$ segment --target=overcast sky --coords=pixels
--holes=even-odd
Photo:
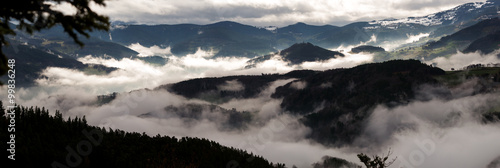
[[[321,25],[328,24],[340,26],[356,21],[369,21],[377,19],[394,18],[400,18],[414,16],[421,16],[452,8],[459,5],[469,2],[483,2],[487,0],[383,0],[270,0],[109,0],[105,8],[97,7],[95,8],[99,13],[109,15],[113,21],[118,21],[133,22],[141,24],[173,24],[186,23],[205,24],[228,20],[256,26],[283,26],[300,22],[316,25]]]

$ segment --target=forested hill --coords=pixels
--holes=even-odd
[[[443,70],[424,64],[417,60],[394,60],[381,63],[374,63],[361,65],[353,68],[328,70],[287,84],[277,88],[272,97],[277,98],[284,98],[280,106],[285,110],[295,114],[299,114],[304,116],[303,123],[313,129],[312,130],[310,137],[324,144],[342,145],[351,142],[360,132],[365,119],[371,114],[369,109],[377,105],[382,104],[389,106],[395,106],[404,104],[414,99],[415,95],[414,89],[422,84],[437,85],[440,83],[433,77],[446,74]],[[323,109],[311,114],[322,103]],[[296,88],[296,85],[301,82],[302,88]]]
[[[344,57],[345,55],[339,52],[330,50],[314,45],[311,43],[297,43],[279,52],[258,57],[248,61],[251,65],[247,67],[252,67],[257,63],[272,59],[274,56],[278,56],[285,61],[290,62],[290,64],[300,64],[306,62],[321,61],[325,61],[334,58]]]
[[[18,106],[14,109],[16,118],[15,127],[15,161],[6,158],[11,153],[4,151],[4,164],[16,167],[87,167],[91,168],[102,167],[165,167],[170,168],[193,167],[211,167],[216,168],[231,166],[254,168],[279,167],[284,167],[283,163],[274,165],[261,157],[250,154],[242,150],[223,146],[215,142],[205,139],[184,137],[180,138],[159,135],[152,137],[145,134],[125,132],[119,130],[105,129],[88,125],[85,118],[68,118],[66,121],[58,111],[53,117],[43,108],[34,107],[29,108]],[[8,149],[8,144],[10,133],[5,130],[0,132],[0,136],[3,142],[2,149]],[[2,105],[0,123],[6,129],[9,123],[9,118],[5,116],[4,109]]]
[[[370,116],[369,109],[382,103],[388,106],[395,106],[407,103],[415,97],[415,88],[423,84],[440,85],[440,81],[436,80],[436,76],[446,75],[444,70],[428,65],[417,60],[395,60],[386,62],[366,64],[346,69],[336,69],[324,71],[312,71],[308,70],[294,71],[281,75],[277,74],[257,76],[232,76],[228,77],[195,79],[159,87],[188,98],[202,99],[212,103],[222,103],[234,98],[238,99],[255,97],[272,82],[281,79],[296,79],[275,89],[271,97],[277,99],[282,99],[281,107],[288,113],[303,116],[302,122],[311,129],[311,138],[321,143],[326,144],[340,145],[351,142],[358,134],[366,118]],[[229,91],[220,88],[227,84],[238,85],[240,89]],[[341,120],[343,116],[350,116],[355,114],[347,120]],[[319,106],[324,107],[318,111],[314,112]]]
[[[259,76],[232,76],[213,78],[205,78],[193,79],[172,84],[164,85],[160,86],[155,89],[165,89],[172,92],[183,96],[187,98],[199,98],[204,99],[203,97],[207,93],[211,93],[216,95],[211,97],[219,97],[223,99],[242,98],[249,98],[257,96],[262,90],[269,86],[271,82],[282,79],[299,78],[304,78],[311,75],[318,73],[317,71],[309,70],[296,70],[285,74],[263,74]],[[241,85],[241,90],[221,90],[220,86],[228,83],[229,82]]]

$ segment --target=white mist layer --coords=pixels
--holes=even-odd
[[[497,50],[489,54],[485,55],[484,55],[478,52],[470,53],[464,53],[457,51],[457,54],[455,54],[449,57],[450,58],[440,57],[436,58],[430,61],[427,62],[430,63],[436,63],[436,66],[445,70],[450,70],[453,68],[458,70],[472,64],[486,64],[484,65],[491,63],[500,63],[500,58],[496,55],[500,55],[500,50]]]
[[[295,80],[289,79],[275,81],[254,98],[242,99],[234,99],[219,105],[224,108],[252,112],[254,119],[246,130],[236,131],[220,130],[218,120],[225,119],[221,114],[204,111],[201,118],[193,122],[186,122],[184,118],[168,113],[164,108],[168,106],[181,106],[187,104],[209,104],[200,100],[190,100],[163,90],[150,91],[141,88],[153,88],[163,84],[172,83],[188,79],[206,77],[218,77],[232,75],[261,75],[261,73],[284,73],[298,69],[309,69],[322,70],[336,68],[349,68],[373,60],[371,55],[345,53],[346,57],[319,62],[309,62],[292,66],[276,57],[270,60],[257,64],[255,68],[245,69],[248,58],[227,57],[223,58],[211,58],[213,53],[200,50],[198,52],[182,57],[169,56],[169,61],[166,65],[158,67],[137,60],[125,59],[119,60],[87,57],[79,59],[80,62],[99,64],[119,69],[107,75],[87,75],[81,72],[62,68],[47,68],[42,74],[48,78],[38,80],[39,87],[21,88],[16,92],[18,103],[25,106],[45,106],[53,115],[56,110],[60,110],[65,118],[85,115],[89,124],[107,128],[120,129],[127,131],[145,132],[149,135],[187,136],[207,138],[225,145],[243,149],[263,156],[273,162],[283,162],[288,166],[309,167],[326,155],[337,157],[359,164],[356,154],[362,152],[370,154],[380,154],[391,148],[398,159],[392,167],[483,167],[500,155],[500,128],[499,124],[481,124],[477,117],[478,109],[485,109],[498,102],[499,94],[471,95],[472,91],[465,89],[460,93],[453,93],[460,96],[451,100],[444,100],[437,98],[426,101],[411,102],[407,105],[390,109],[379,105],[367,121],[365,131],[353,146],[346,146],[342,148],[329,148],[313,142],[306,137],[311,130],[299,122],[300,117],[287,114],[280,106],[282,100],[269,97],[277,88]],[[458,54],[446,59],[434,59],[439,67],[455,67],[469,65],[471,60],[481,60],[485,63],[498,60],[489,55],[474,54]],[[113,102],[100,106],[95,104],[98,95],[112,92],[122,92]],[[227,81],[218,89],[233,91],[242,90],[242,84],[236,81]],[[296,89],[306,87],[307,83],[298,82]],[[1,97],[6,98],[6,86],[1,89]],[[325,83],[323,87],[331,87],[332,84]],[[406,125],[403,130],[397,124]],[[477,59],[461,61],[470,57]],[[460,117],[452,118],[459,112]]]
[[[404,42],[409,43],[411,43],[416,42],[420,40],[422,38],[428,37],[431,34],[429,33],[422,33],[415,35],[407,34],[408,39]]]
[[[409,34],[408,33],[406,38],[397,39],[393,39],[388,41],[385,41],[377,40],[377,33],[370,35],[370,40],[369,40],[365,42],[360,42],[359,44],[353,45],[346,45],[348,46],[342,45],[340,46],[331,50],[339,51],[343,51],[344,54],[349,53],[351,50],[353,48],[364,45],[371,45],[381,47],[385,49],[387,51],[391,51],[410,44],[418,44],[415,42],[421,42],[422,39],[429,36],[431,34],[429,33],[422,33],[415,35]],[[368,38],[368,34],[364,34],[367,36]]]
[[[387,150],[391,148],[397,160],[392,167],[485,167],[492,161],[500,155],[500,143],[497,142],[500,137],[500,123],[486,124],[481,123],[480,118],[482,110],[486,110],[492,106],[500,104],[499,98],[500,94],[495,94],[489,94],[469,96],[447,101],[447,100],[434,99],[430,101],[422,102],[413,102],[406,106],[402,106],[391,109],[381,106],[376,108],[366,127],[365,137],[358,139],[358,143],[372,143],[372,149],[376,149]],[[378,151],[381,153],[385,151]]]
[[[243,149],[266,158],[273,162],[280,162],[285,163],[289,166],[308,167],[326,155],[342,158],[359,164],[356,154],[362,152],[372,155],[381,154],[391,149],[398,158],[392,167],[484,167],[500,155],[500,145],[498,141],[500,137],[500,124],[481,124],[479,116],[482,111],[500,103],[499,93],[473,95],[471,91],[464,89],[456,90],[463,93],[454,93],[456,98],[449,100],[434,98],[428,101],[415,101],[406,105],[390,108],[379,106],[374,109],[373,113],[367,120],[365,130],[352,146],[345,146],[341,148],[326,147],[313,142],[306,137],[311,130],[299,122],[300,117],[289,115],[280,108],[281,100],[269,98],[275,89],[296,79],[274,81],[256,97],[247,99],[234,99],[219,106],[229,109],[234,108],[239,111],[251,111],[254,117],[247,130],[234,131],[220,130],[220,123],[224,118],[223,114],[204,111],[201,118],[192,122],[165,111],[166,106],[181,106],[185,104],[208,104],[199,100],[189,100],[183,97],[161,90],[140,90],[128,93],[122,93],[113,102],[100,106],[93,104],[96,99],[95,95],[90,94],[83,89],[76,89],[72,87],[62,87],[57,89],[51,94],[44,90],[35,98],[21,103],[27,106],[44,106],[52,111],[56,109],[61,110],[65,117],[86,116],[89,124],[108,128],[145,133],[152,136],[157,134],[180,137],[185,136],[207,138],[218,142],[224,145]],[[422,87],[418,94],[433,96],[432,88]],[[227,81],[224,85],[232,89],[240,89],[240,84],[233,81]],[[33,90],[23,89],[18,92],[20,100]],[[475,85],[476,81],[472,80],[464,85]]]
[[[251,111],[254,117],[247,129],[239,131],[220,130],[220,123],[225,117],[220,113],[204,111],[200,119],[188,122],[183,118],[170,113],[164,109],[168,106],[178,107],[187,104],[209,104],[199,100],[189,100],[181,96],[170,93],[164,90],[139,90],[128,93],[123,93],[110,103],[99,106],[94,104],[96,97],[82,89],[67,86],[56,89],[47,87],[40,89],[42,87],[23,89],[19,92],[19,103],[28,106],[43,106],[50,110],[52,116],[56,110],[60,110],[65,118],[79,116],[85,116],[89,124],[107,128],[118,129],[131,132],[144,132],[152,136],[159,134],[163,135],[181,137],[185,136],[205,138],[216,141],[224,145],[243,149],[266,158],[273,162],[279,162],[302,167],[308,167],[313,163],[319,161],[322,156],[329,155],[356,161],[355,154],[341,149],[326,148],[305,138],[310,129],[301,124],[298,117],[286,114],[280,107],[281,100],[269,97],[278,88],[296,79],[287,79],[273,82],[256,97],[247,99],[234,99],[219,106],[229,109],[234,108],[239,111]],[[229,80],[225,85],[232,89],[239,84]],[[37,96],[32,97],[27,95],[37,91]],[[23,100],[24,97],[30,97],[30,100]],[[228,83],[236,86],[227,86]]]
[[[137,56],[141,57],[154,56],[167,56],[172,55],[170,47],[162,48],[158,46],[155,45],[150,47],[145,47],[143,46],[139,43],[135,43],[128,46],[127,47],[139,53]]]
[[[73,86],[89,90],[95,94],[108,94],[112,92],[124,92],[144,88],[153,88],[163,84],[173,83],[194,78],[230,76],[235,75],[260,75],[263,73],[286,73],[295,70],[305,69],[318,70],[322,70],[340,68],[348,68],[368,62],[372,60],[373,55],[353,54],[345,53],[347,56],[331,59],[326,61],[310,62],[305,62],[300,65],[292,65],[277,57],[265,61],[257,64],[254,68],[245,68],[248,64],[249,58],[235,57],[222,57],[212,58],[214,54],[212,51],[204,51],[200,49],[195,53],[180,57],[174,56],[168,56],[168,62],[162,66],[157,66],[146,63],[144,61],[125,58],[121,60],[98,58],[89,56],[77,59],[83,63],[104,65],[108,67],[113,67],[119,69],[105,75],[88,75],[84,73],[73,69],[50,67],[44,70],[42,74],[46,78],[37,79],[36,82],[41,87]],[[137,43],[130,46],[143,53],[159,53],[154,46],[149,48],[144,47]]]

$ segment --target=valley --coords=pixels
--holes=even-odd
[[[363,165],[358,154],[367,154],[371,157],[392,153],[391,158],[397,158],[390,167],[474,167],[497,168],[500,161],[500,77],[500,36],[499,1],[489,0],[481,2],[471,2],[428,15],[351,22],[344,25],[320,25],[303,22],[281,26],[254,26],[233,21],[220,20],[205,24],[190,23],[176,24],[136,24],[132,22],[113,21],[107,31],[91,31],[88,38],[78,35],[85,46],[81,47],[58,25],[31,34],[15,29],[16,35],[6,35],[9,45],[1,49],[8,59],[16,60],[15,92],[16,105],[8,105],[8,75],[0,77],[2,84],[0,95],[2,117],[7,107],[16,109],[17,166],[22,167],[44,166],[61,167],[322,167],[359,167]],[[7,118],[1,119],[0,124],[8,125]],[[8,138],[8,134],[3,130],[0,137]],[[9,26],[16,27],[16,22],[8,22]]]

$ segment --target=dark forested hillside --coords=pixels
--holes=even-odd
[[[363,52],[372,53],[381,52],[385,52],[385,49],[381,47],[372,46],[368,45],[364,45],[356,47],[355,47],[351,49],[351,52],[354,53],[359,53]]]
[[[314,45],[310,43],[297,43],[288,48],[283,50],[279,53],[284,59],[289,61],[293,64],[299,64],[303,62],[321,61],[344,56],[345,55],[339,52],[333,51],[331,51]]]
[[[250,65],[246,68],[254,66],[257,63],[265,61],[270,59],[276,55],[281,57],[284,61],[288,61],[292,64],[300,64],[305,62],[322,61],[328,60],[333,58],[344,57],[345,55],[339,52],[326,49],[320,47],[309,43],[297,43],[279,52],[259,57],[248,61]]]
[[[310,138],[326,145],[342,145],[350,143],[360,134],[367,119],[376,106],[381,105],[392,107],[403,105],[415,100],[427,101],[427,98],[419,96],[416,91],[423,85],[450,88],[461,83],[456,80],[475,78],[484,81],[481,85],[475,86],[479,93],[485,93],[495,89],[497,85],[498,68],[489,68],[466,71],[446,72],[439,68],[428,65],[417,60],[395,60],[379,63],[375,63],[360,65],[356,67],[347,69],[336,69],[324,71],[313,71],[307,70],[295,71],[285,74],[276,74],[257,76],[234,76],[215,78],[203,78],[190,80],[159,87],[188,98],[202,99],[212,103],[222,103],[237,99],[255,98],[265,88],[272,82],[281,79],[297,79],[282,86],[277,87],[271,97],[275,99],[282,99],[281,106],[284,112],[302,117],[301,122],[311,128]],[[446,99],[452,95],[450,90],[445,89],[436,94]],[[230,84],[239,88],[235,90],[225,90],[220,87]],[[485,121],[495,120],[496,113],[485,115]]]
[[[298,78],[302,78],[316,73],[315,71],[309,70],[296,70],[298,71],[293,71],[286,74],[263,74],[259,76],[232,76],[216,78],[206,78],[194,79],[181,82],[173,84],[164,85],[157,88],[166,89],[172,92],[183,96],[189,98],[201,98],[206,100],[213,101],[213,99],[209,99],[203,96],[210,94],[212,98],[216,97],[222,100],[228,100],[234,98],[250,98],[255,96],[261,92],[266,87],[272,82],[281,79]],[[219,86],[226,84],[228,81],[234,84],[241,84],[242,87],[241,90],[224,90],[219,88]]]
[[[14,58],[16,61],[16,68],[17,74],[23,74],[16,77],[16,81],[17,86],[25,87],[34,85],[36,80],[44,77],[40,75],[43,70],[49,67],[54,67],[67,68],[72,69],[79,70],[87,74],[105,74],[113,71],[118,68],[113,68],[102,65],[88,64],[84,64],[69,56],[64,54],[58,55],[46,51],[42,49],[31,46],[25,45],[14,44],[13,46],[5,47],[4,51],[5,55],[9,58]],[[6,84],[7,75],[0,78]]]
[[[450,46],[454,47],[454,49],[458,48],[458,49],[462,50],[475,40],[486,36],[490,34],[493,34],[500,30],[500,18],[494,18],[492,19],[485,20],[474,25],[463,29],[451,35],[443,37],[438,41],[429,43],[428,45],[423,48],[428,49],[435,49],[443,47]]]
[[[464,51],[465,52],[474,52],[479,51],[484,54],[488,54],[500,48],[500,31],[497,31],[497,32],[490,34],[484,37],[478,39],[472,42]]]
[[[236,76],[217,78],[206,78],[190,80],[160,87],[189,98],[196,98],[206,100],[213,103],[219,103],[228,101],[234,98],[253,98],[273,81],[280,79],[288,79],[293,78],[298,79],[278,88],[273,93],[272,98],[282,99],[281,107],[286,111],[303,117],[302,122],[312,129],[311,138],[325,144],[341,144],[351,142],[359,132],[365,119],[370,115],[369,111],[374,105],[383,104],[390,106],[395,106],[407,103],[415,97],[414,89],[423,84],[441,84],[434,77],[446,74],[443,70],[424,64],[417,60],[396,60],[387,62],[367,64],[348,69],[338,69],[323,71],[293,71],[287,74],[280,75],[244,76]],[[220,89],[220,85],[225,85],[229,81],[234,85],[241,85],[240,90],[226,91]]]
[[[382,63],[375,63],[362,65],[348,69],[339,69],[331,70],[316,74],[306,78],[296,81],[305,83],[306,87],[299,89],[293,87],[293,82],[281,87],[278,87],[273,97],[278,98],[283,98],[282,107],[287,111],[297,114],[305,115],[303,122],[312,129],[311,139],[312,138],[325,144],[339,144],[351,142],[355,136],[359,133],[364,119],[369,116],[369,109],[375,105],[380,104],[385,104],[388,106],[393,106],[406,103],[414,98],[414,89],[421,84],[436,84],[439,82],[432,77],[435,75],[442,75],[446,72],[438,68],[431,67],[416,60],[395,60]],[[321,106],[325,107],[322,109],[314,109]],[[316,110],[320,110],[315,113],[310,113]]]
[[[29,108],[18,106],[14,108],[16,120],[15,127],[16,148],[15,162],[4,157],[4,163],[16,167],[135,167],[169,167],[173,168],[186,167],[211,167],[215,168],[226,167],[276,167],[261,157],[250,154],[242,150],[223,146],[215,142],[205,139],[184,137],[180,138],[159,135],[152,137],[145,134],[125,132],[118,130],[106,129],[87,125],[85,117],[63,119],[61,113],[56,112],[55,116],[49,115],[48,111],[43,108],[33,107]],[[8,118],[4,116],[4,111],[2,107],[0,120],[0,124],[6,129],[9,122]],[[0,137],[4,142],[9,142],[9,133],[1,130]],[[7,143],[2,143],[3,149],[7,149]]]
[[[437,83],[432,77],[434,75],[441,75],[445,72],[438,68],[434,68],[422,63],[417,60],[395,60],[382,63],[365,64],[349,69],[337,69],[325,71],[300,80],[308,85],[302,89],[297,89],[292,87],[292,83],[277,88],[273,97],[279,98],[284,97],[282,106],[291,112],[304,113],[314,110],[314,103],[320,103],[324,100],[335,104],[334,106],[345,108],[355,104],[380,103],[390,100],[397,100],[402,98],[405,100],[412,97],[412,89],[415,85],[432,82]],[[355,107],[360,107],[356,104]]]

